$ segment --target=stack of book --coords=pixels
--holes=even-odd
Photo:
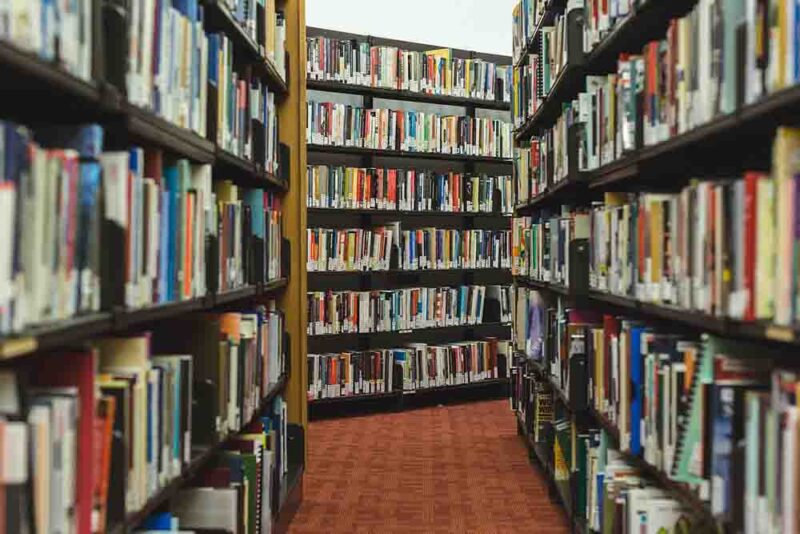
[[[321,102],[309,101],[307,105],[307,142],[311,144],[399,151],[488,157],[493,158],[508,158],[512,157],[511,124],[499,120],[452,115],[448,116],[424,112],[395,110],[382,108],[369,109],[331,102]]]
[[[420,52],[391,46],[375,46],[364,40],[318,36],[307,38],[307,73],[310,80],[334,81],[354,85],[361,85],[378,88],[483,100],[495,100],[510,101],[509,67],[480,59],[454,57],[452,49],[437,49]]]
[[[421,328],[437,328],[453,326],[482,324],[484,310],[488,302],[494,302],[500,310],[501,321],[507,321],[510,314],[510,288],[505,286],[462,286],[456,287],[407,288],[394,290],[315,292],[308,293],[308,336],[353,333],[388,332]]]
[[[444,173],[433,171],[406,169],[365,168],[318,165],[309,165],[307,169],[308,190],[307,207],[314,208],[460,212],[469,213],[494,213],[494,196],[499,195],[501,213],[511,214],[513,198],[511,187],[512,181],[511,176],[494,176],[455,172]]]

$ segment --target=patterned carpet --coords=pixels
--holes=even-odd
[[[309,428],[309,459],[304,484],[304,500],[290,528],[290,534],[355,533],[494,533],[533,532],[537,534],[561,534],[569,531],[562,510],[548,499],[546,484],[529,464],[525,448],[516,432],[515,420],[506,400],[500,400],[310,423]]]

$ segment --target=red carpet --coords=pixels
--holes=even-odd
[[[327,533],[492,533],[533,532],[537,534],[564,533],[569,531],[562,510],[548,498],[546,485],[535,468],[529,465],[525,448],[516,432],[515,420],[506,400],[500,400],[361,417],[315,422],[309,425],[309,459],[304,484],[304,500],[290,528],[290,534]]]

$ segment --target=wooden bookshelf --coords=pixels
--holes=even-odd
[[[275,297],[284,313],[289,352],[285,369],[279,380],[270,386],[253,420],[260,418],[280,394],[288,402],[290,431],[298,435],[291,446],[300,449],[289,453],[289,473],[285,478],[281,495],[275,495],[273,532],[285,532],[302,495],[306,416],[305,335],[305,252],[302,246],[305,242],[305,133],[302,127],[305,115],[305,0],[278,0],[285,17],[287,30],[285,79],[220,0],[203,0],[206,31],[220,31],[232,40],[238,62],[245,61],[253,67],[253,71],[277,97],[281,143],[287,146],[288,158],[280,158],[281,172],[269,173],[259,164],[223,150],[213,140],[173,124],[152,111],[135,106],[125,98],[124,90],[103,79],[102,58],[103,39],[102,14],[94,12],[93,81],[78,79],[56,62],[49,62],[10,43],[0,41],[0,73],[5,81],[0,91],[0,112],[4,118],[24,124],[47,125],[56,115],[60,122],[80,124],[95,122],[104,128],[104,150],[125,150],[135,144],[162,149],[167,156],[212,165],[213,181],[232,180],[238,185],[277,193],[282,198],[284,222],[284,273],[281,278],[195,298],[130,310],[117,303],[99,312],[52,323],[36,325],[16,334],[0,338],[0,361],[82,345],[98,337],[130,332],[196,312],[219,311]],[[110,533],[134,532],[151,513],[164,509],[181,488],[192,481],[226,445],[225,440],[213,445],[194,447],[191,461],[138,510],[127,510],[124,522],[109,526]],[[47,364],[58,365],[58,355],[54,351]],[[93,2],[93,9],[100,11],[102,2]],[[286,242],[302,244],[292,248]]]
[[[358,291],[416,287],[453,286],[471,284],[510,285],[511,278],[509,269],[397,270],[366,272],[308,272],[307,288],[312,291],[335,289]],[[357,166],[372,166],[422,168],[435,165],[438,172],[447,169],[474,173],[477,167],[484,169],[504,169],[499,174],[509,174],[512,159],[456,154],[388,150],[313,144],[307,144],[309,158],[313,164],[341,164],[348,161],[358,161]],[[453,228],[510,230],[510,215],[497,211],[486,213],[358,209],[306,208],[309,225],[330,228],[367,228],[379,221],[409,220],[413,227],[427,226]],[[321,353],[343,350],[361,350],[397,347],[410,342],[438,343],[480,340],[490,337],[510,340],[510,324],[489,322],[484,324],[407,330],[401,331],[307,336],[308,353]],[[468,390],[477,395],[490,395],[507,388],[508,379],[425,390],[419,390],[415,393],[398,391],[311,401],[310,405],[315,419],[323,414],[338,416],[353,411],[359,413],[370,407],[383,411],[397,409],[412,402],[411,397],[422,399],[435,394],[444,401]],[[510,103],[506,102],[381,88],[308,78],[305,82],[307,90],[361,96],[366,107],[371,107],[374,99],[381,99],[461,107],[467,116],[475,117],[478,110],[510,113]],[[309,37],[323,37],[363,41],[375,46],[391,46],[420,52],[443,47],[347,33],[317,28],[308,28]],[[456,49],[451,51],[455,58],[481,59],[501,65],[511,65],[511,58]]]

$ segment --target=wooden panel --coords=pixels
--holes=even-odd
[[[283,7],[286,18],[286,49],[289,61],[287,79],[288,95],[281,104],[279,111],[279,124],[281,141],[290,147],[290,187],[284,198],[284,235],[291,244],[289,284],[282,297],[281,306],[286,316],[286,328],[291,338],[290,377],[285,393],[289,412],[289,422],[307,426],[307,407],[306,386],[307,382],[306,345],[306,289],[307,285],[305,272],[306,242],[306,154],[305,134],[306,122],[306,100],[305,69],[306,61],[305,0],[285,0]]]

